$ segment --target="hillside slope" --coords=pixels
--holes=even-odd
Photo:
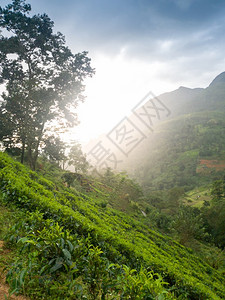
[[[141,184],[148,190],[170,189],[176,186],[189,190],[202,184],[206,184],[215,180],[221,175],[224,170],[223,163],[225,159],[225,84],[224,72],[214,79],[212,83],[205,89],[191,89],[182,87],[172,92],[161,95],[157,98],[170,109],[171,113],[168,117],[160,120],[153,129],[153,133],[149,134],[147,139],[143,140],[140,144],[128,157],[125,161],[122,167],[138,179]],[[201,172],[201,160],[208,160],[209,162],[207,172]],[[216,161],[216,164],[221,166],[221,168],[213,167],[212,160]]]
[[[17,226],[17,240],[24,245],[23,251],[29,250],[30,256],[35,263],[31,273],[26,270],[22,274],[31,274],[27,277],[27,284],[36,277],[41,283],[45,277],[49,279],[49,269],[57,274],[52,279],[54,292],[56,293],[56,282],[61,283],[60,289],[67,286],[79,278],[94,298],[89,299],[104,299],[109,292],[114,294],[113,299],[129,299],[130,295],[142,295],[138,299],[222,299],[225,293],[224,286],[224,279],[221,273],[212,268],[205,262],[193,255],[191,250],[184,247],[171,239],[152,230],[138,221],[124,214],[109,207],[101,205],[106,198],[105,194],[98,191],[90,196],[79,192],[74,189],[63,188],[29,170],[22,165],[14,161],[5,154],[0,153],[0,186],[5,205],[14,205],[24,213],[31,212]],[[58,234],[66,240],[66,235],[70,236],[68,246],[63,250],[64,258],[52,260],[47,254],[50,246],[46,249],[46,243],[50,245],[48,229],[52,234],[58,230]],[[116,276],[110,268],[112,263],[123,272]],[[137,270],[138,274],[126,271],[124,264]],[[142,267],[146,270],[160,274],[152,277],[143,271]],[[62,241],[53,244],[54,254],[57,250]],[[89,254],[85,256],[79,245],[85,246]],[[104,297],[95,293],[97,286],[101,290],[102,296],[104,291]],[[78,239],[83,240],[75,247],[73,243]],[[109,288],[109,274],[111,277],[110,282],[116,282]],[[76,265],[77,271],[71,272],[71,267]],[[132,279],[128,284],[127,280],[128,272]],[[74,289],[72,294],[64,299],[73,299]],[[93,253],[91,249],[98,249],[98,255]],[[90,255],[94,255],[91,260],[95,265],[90,264]],[[62,279],[59,274],[59,269],[64,274]],[[138,281],[135,293],[134,281]],[[163,284],[160,278],[167,282],[167,286]],[[53,292],[48,286],[50,297]],[[37,266],[37,259],[40,265],[41,271]],[[141,290],[144,286],[148,286],[145,291]],[[59,236],[55,236],[56,241],[60,240]],[[122,290],[124,285],[127,290]],[[86,261],[85,266],[82,262]]]
[[[140,149],[137,150],[135,154],[130,156],[129,158],[135,166],[135,176],[142,184],[146,188],[150,190],[165,189],[169,189],[175,186],[182,187],[187,190],[211,182],[220,178],[224,171],[225,149],[225,112],[210,111],[204,112],[194,113],[179,117],[161,124],[157,127],[152,137],[151,142],[147,141],[141,145]],[[203,161],[208,161],[207,165],[203,166]],[[214,160],[214,164],[209,162]],[[127,165],[129,169],[129,162]]]

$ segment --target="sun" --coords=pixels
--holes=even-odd
[[[150,91],[157,95],[170,87],[169,85],[162,84],[159,78],[160,71],[164,68],[163,64],[158,62],[144,63],[138,60],[130,59],[126,56],[126,49],[121,49],[120,53],[115,56],[97,55],[93,60],[93,65],[96,69],[96,74],[91,78],[86,79],[85,83],[86,87],[85,93],[86,99],[84,103],[80,104],[77,110],[78,117],[80,124],[73,129],[67,137],[67,139],[74,139],[80,141],[81,144],[84,144],[100,135],[109,131],[122,119],[130,114],[133,107]]]

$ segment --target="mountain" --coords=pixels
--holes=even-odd
[[[174,155],[170,155],[171,152],[180,152],[181,156],[183,150],[188,151],[195,150],[195,158],[187,164],[183,161],[186,166],[193,165],[189,173],[185,174],[191,178],[193,175],[201,178],[195,171],[198,165],[198,161],[203,158],[223,160],[224,156],[223,151],[218,152],[224,145],[224,135],[225,91],[225,72],[217,76],[207,88],[194,88],[180,87],[174,91],[162,94],[156,97],[151,93],[147,95],[139,106],[133,110],[133,113],[120,122],[108,133],[95,140],[84,148],[89,160],[99,171],[103,168],[109,167],[116,170],[124,170],[128,171],[130,175],[135,176],[141,183],[147,180],[152,184],[151,178],[156,178],[160,185],[154,186],[157,189],[162,186],[160,177],[168,177],[165,166],[171,166],[175,164],[177,159]],[[172,149],[181,142],[182,144],[182,149]],[[186,136],[188,129],[193,135]],[[95,156],[97,152],[103,155],[100,157]],[[171,179],[171,183],[165,185],[172,187],[173,184]],[[191,137],[195,143],[189,143]],[[173,174],[173,170],[168,169],[169,173]],[[178,172],[179,176],[183,177],[183,173]],[[159,169],[165,170],[159,173]],[[188,187],[189,183],[183,185]],[[176,181],[173,185],[177,185]],[[132,132],[129,137],[129,132]]]
[[[177,186],[189,190],[202,184],[207,184],[221,177],[224,171],[225,151],[225,71],[215,78],[207,88],[197,88],[193,89],[181,87],[174,91],[162,94],[151,101],[159,104],[160,102],[161,107],[165,106],[170,113],[168,116],[163,115],[157,119],[155,115],[156,122],[152,125],[153,132],[142,125],[141,130],[147,137],[125,158],[123,156],[123,164],[121,164],[121,169],[125,169],[133,176],[148,190],[152,190],[169,189]],[[220,169],[213,166],[212,160],[216,164],[222,166]],[[202,165],[203,160],[208,161],[204,169]],[[153,109],[148,112],[152,115],[156,114]],[[135,121],[132,115],[131,120]],[[138,110],[144,109],[144,106]],[[202,172],[198,170],[202,168]]]
[[[196,88],[192,89],[184,87],[180,87],[180,88],[172,92],[161,94],[158,98],[169,107],[172,113],[171,117],[182,115],[194,112],[212,110],[225,110],[225,102],[224,98],[225,92],[225,72],[223,72],[214,79],[207,88],[203,89],[204,88]]]
[[[211,87],[213,86],[224,85],[225,83],[225,72],[223,72],[217,76],[211,83],[209,86]]]

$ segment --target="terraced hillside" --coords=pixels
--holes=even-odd
[[[35,283],[39,282],[39,289],[43,288],[48,295],[48,299],[62,293],[66,299],[79,299],[78,294],[86,293],[92,299],[134,299],[131,295],[135,295],[136,299],[223,299],[225,292],[223,275],[192,254],[191,250],[184,247],[171,239],[152,230],[138,221],[123,213],[101,204],[102,200],[106,200],[106,195],[96,191],[95,197],[93,192],[91,197],[75,190],[59,186],[29,170],[3,153],[0,153],[0,186],[4,205],[13,206],[20,210],[22,215],[18,224],[13,227],[11,234],[11,242],[18,241],[17,246],[21,248],[22,253],[29,253],[28,258],[20,258],[17,267],[12,268],[9,278],[15,280],[14,276],[20,274],[21,282],[31,290],[35,290]],[[51,284],[46,291],[46,282]],[[20,286],[18,282],[18,290]]]

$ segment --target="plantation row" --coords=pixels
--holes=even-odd
[[[44,290],[48,295],[48,299],[57,299],[56,295],[60,295],[67,299],[130,299],[222,299],[225,292],[223,284],[223,275],[193,255],[191,250],[187,249],[171,239],[152,230],[123,213],[101,205],[105,195],[98,192],[98,196],[90,196],[58,186],[24,167],[4,154],[0,152],[0,186],[4,203],[15,206],[21,210],[23,215],[17,225],[12,228],[7,239],[18,246],[23,253],[27,251],[29,258],[19,258],[8,275],[9,281],[14,284],[13,288],[19,290],[24,284],[28,285],[30,290],[37,291],[34,297],[38,297],[37,286],[42,285]]]

